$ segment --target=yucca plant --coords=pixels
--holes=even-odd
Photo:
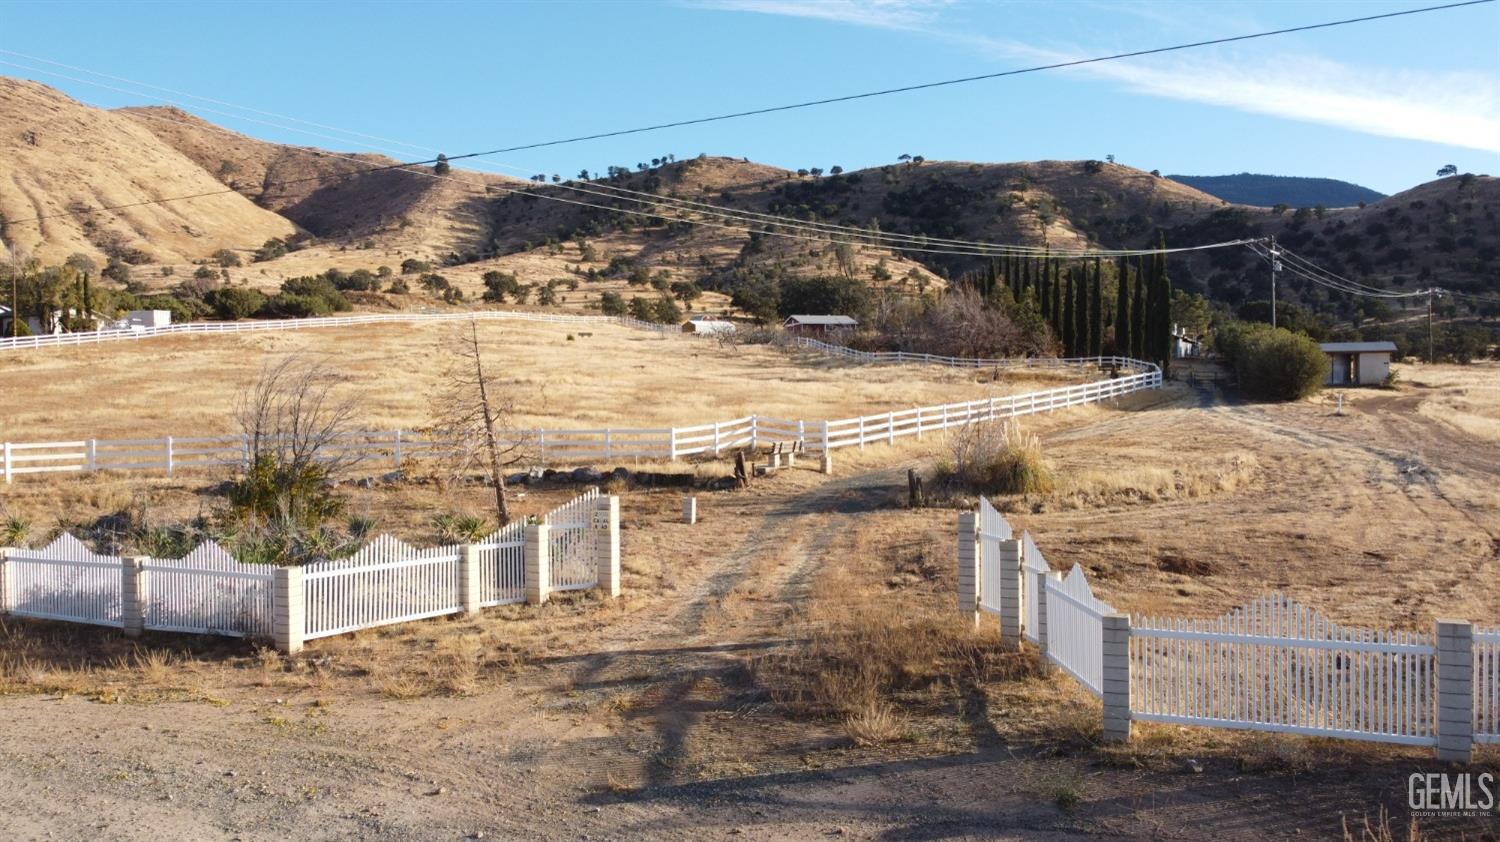
[[[0,532],[0,545],[15,547],[23,546],[31,530],[32,522],[24,517],[12,515],[7,517]]]

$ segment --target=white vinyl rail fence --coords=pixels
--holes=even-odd
[[[1347,628],[1280,594],[1267,595],[1216,618],[1130,618],[1093,595],[1084,570],[1075,564],[1065,577],[1052,570],[1028,533],[1018,541],[1000,514],[982,500],[978,513],[961,515],[959,527],[959,600],[962,613],[977,620],[980,611],[999,615],[1002,644],[1016,646],[1023,638],[1037,645],[1046,662],[1058,666],[1103,702],[1104,737],[1111,740],[1129,739],[1132,721],[1243,729],[1433,747],[1439,759],[1467,762],[1476,743],[1500,743],[1500,630],[1476,630],[1468,621],[1438,620],[1432,633]]]
[[[119,627],[132,636],[147,630],[272,639],[282,651],[297,652],[306,640],[508,603],[545,602],[553,591],[598,588],[611,598],[619,593],[618,498],[591,490],[531,524],[518,521],[473,544],[417,548],[383,534],[351,557],[314,562],[299,568],[240,563],[211,540],[177,560],[99,555],[65,532],[43,549],[0,550],[0,614]]]
[[[854,418],[825,421],[787,420],[754,415],[696,426],[646,429],[562,429],[529,431],[527,440],[539,462],[560,463],[622,458],[675,460],[688,457],[710,457],[744,448],[755,449],[777,443],[801,442],[803,451],[823,453],[825,470],[832,470],[829,455],[834,449],[884,443],[974,423],[1056,410],[1102,401],[1162,385],[1162,374],[1155,365],[1116,358],[1049,361],[1053,364],[1097,371],[1104,362],[1126,364],[1137,374],[1016,395],[998,396],[960,403],[903,409]],[[248,465],[251,442],[243,435],[121,440],[94,439],[46,442],[6,442],[0,445],[0,472],[8,484],[17,476],[46,473],[147,470],[173,475],[176,470]],[[409,460],[444,452],[445,443],[407,430],[349,432],[336,444],[340,456],[371,464],[388,464],[399,470]]]
[[[105,330],[34,336],[0,338],[0,351],[95,344],[108,342],[135,341],[165,336],[244,333],[346,327],[379,324],[466,321],[510,320],[577,325],[615,324],[667,334],[679,334],[681,329],[677,324],[656,324],[625,317],[581,315],[517,311],[478,310],[462,312],[440,313],[364,314],[344,316],[214,322],[189,322],[157,327],[144,327],[125,330]]]

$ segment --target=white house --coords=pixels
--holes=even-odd
[[[156,328],[169,326],[171,322],[171,310],[134,310],[128,312],[121,318],[112,322],[111,329],[128,330],[143,328]]]
[[[1320,347],[1330,360],[1329,373],[1324,385],[1342,386],[1381,385],[1388,377],[1391,355],[1397,350],[1394,343],[1389,341],[1345,342],[1323,343]]]
[[[681,327],[684,333],[710,334],[731,333],[735,331],[736,327],[732,322],[709,315],[694,315]]]
[[[1172,349],[1174,358],[1180,359],[1187,358],[1195,358],[1201,356],[1201,337],[1190,336],[1186,329],[1174,324],[1172,328],[1173,345]]]

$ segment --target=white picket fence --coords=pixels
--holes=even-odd
[[[785,420],[754,415],[704,425],[649,429],[569,429],[529,431],[525,439],[539,463],[560,463],[627,458],[666,459],[715,456],[740,449],[798,442],[809,453],[884,443],[979,422],[1052,411],[1097,402],[1162,385],[1161,371],[1154,365],[1124,360],[1139,372],[1128,376],[1015,395],[999,396],[959,403],[912,408],[832,421]],[[122,440],[95,439],[47,442],[6,442],[0,445],[0,472],[8,484],[17,476],[47,473],[88,473],[107,470],[152,470],[172,475],[180,469],[247,465],[251,449],[247,435],[225,435]],[[359,431],[342,436],[336,447],[339,457],[399,469],[408,461],[444,453],[450,445],[411,431]],[[1115,358],[1053,361],[1059,365],[1098,369],[1103,359],[1111,366],[1121,362]]]
[[[66,532],[40,550],[14,549],[0,553],[0,613],[131,629],[279,639],[285,636],[277,624],[295,622],[298,642],[373,627],[456,613],[474,608],[527,601],[528,570],[524,544],[527,522],[516,522],[473,544],[416,548],[386,534],[376,538],[350,557],[313,562],[297,569],[242,563],[213,541],[206,541],[180,559],[131,558],[97,554]],[[601,577],[599,545],[618,524],[608,515],[618,503],[592,489],[542,517],[548,528],[552,571],[549,591],[578,590],[599,586]],[[276,610],[278,587],[294,601],[285,580],[300,581],[300,611]],[[470,594],[464,577],[472,575],[475,592]],[[467,559],[473,559],[478,567],[471,574]]]
[[[116,556],[97,554],[65,532],[41,550],[10,550],[5,557],[5,574],[0,599],[8,612],[20,616],[118,627],[122,626],[121,595],[123,558]]]
[[[1111,736],[1111,715],[1119,718],[1115,732],[1128,737],[1130,721],[1231,728],[1435,747],[1441,759],[1466,759],[1475,743],[1500,743],[1500,630],[1477,630],[1462,621],[1438,621],[1435,633],[1347,628],[1280,594],[1267,595],[1216,618],[1125,617],[1093,594],[1083,568],[1074,564],[1065,577],[1052,570],[1028,532],[1018,539],[1005,519],[984,499],[974,521],[960,520],[960,607],[999,614],[1002,634],[1018,619],[1021,636],[1038,646],[1045,658],[1104,701],[1106,738]],[[966,568],[973,564],[973,602],[965,597]],[[1021,568],[1017,576],[1002,568],[1012,560]]]

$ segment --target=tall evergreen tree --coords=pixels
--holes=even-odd
[[[1117,291],[1114,326],[1115,331],[1114,344],[1114,354],[1122,356],[1130,355],[1130,304],[1127,265],[1127,257],[1121,256],[1118,261],[1117,276]]]
[[[1089,356],[1102,356],[1103,328],[1102,269],[1102,258],[1096,257],[1094,262],[1091,292],[1089,339]]]
[[[1050,290],[1045,273],[1039,272],[1032,276],[1028,271],[1028,276],[1034,278],[1040,311],[1044,320],[1050,324],[1051,312],[1051,299]],[[1028,259],[1028,268],[1031,263]]]
[[[1130,355],[1134,358],[1143,360],[1147,357],[1145,334],[1146,312],[1146,293],[1144,284],[1143,269],[1139,256],[1135,263],[1130,335],[1131,345]]]
[[[1063,310],[1062,327],[1062,338],[1065,356],[1070,357],[1076,356],[1076,323],[1075,310],[1076,306],[1073,274],[1071,270],[1066,274]]]
[[[1158,359],[1164,371],[1170,366],[1173,341],[1172,335],[1171,304],[1172,291],[1167,272],[1167,256],[1164,252],[1166,245],[1164,231],[1160,234],[1158,247],[1163,250],[1157,257],[1155,268],[1155,299],[1154,306],[1157,322],[1157,349]]]
[[[1063,295],[1062,284],[1054,261],[1051,265],[1045,266],[1043,271],[1047,273],[1052,290],[1052,306],[1051,310],[1053,327],[1060,341],[1063,334],[1063,314],[1062,309]]]
[[[1088,324],[1089,316],[1088,273],[1086,264],[1079,263],[1073,267],[1075,296],[1074,331],[1074,357],[1082,357],[1088,355],[1089,339],[1089,329]]]

